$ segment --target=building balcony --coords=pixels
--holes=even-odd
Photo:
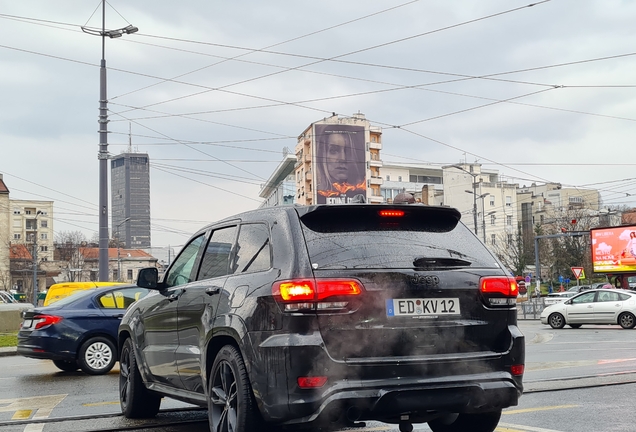
[[[374,149],[381,150],[382,148],[382,143],[380,142],[369,142],[368,144],[368,148],[370,149]]]
[[[311,171],[307,171],[305,174],[305,180],[308,181],[312,181],[313,177],[312,173]]]
[[[369,203],[375,204],[379,204],[384,202],[384,197],[382,196],[370,195],[367,199]]]
[[[383,162],[379,158],[375,159],[372,158],[372,159],[368,161],[370,167],[378,167],[378,168],[383,166]]]
[[[383,180],[382,177],[378,176],[371,176],[369,179],[370,186],[371,185],[381,185],[383,184]]]
[[[310,163],[312,160],[311,154],[305,154],[303,159],[305,163]]]

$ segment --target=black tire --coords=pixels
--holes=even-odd
[[[208,417],[211,432],[220,432],[225,431],[244,432],[261,431],[265,429],[259,412],[255,402],[246,369],[240,353],[234,346],[225,345],[218,353],[214,361],[207,383],[208,395]]]
[[[619,325],[624,329],[633,329],[636,325],[636,318],[632,313],[628,312],[623,312],[625,313],[620,314],[618,320]]]
[[[459,414],[457,418],[451,423],[447,423],[440,419],[428,422],[428,425],[433,432],[493,432],[498,425],[501,414],[501,410],[491,412],[470,414]]]
[[[562,329],[565,325],[566,324],[565,319],[560,313],[552,313],[548,318],[548,322],[550,326],[554,329]]]
[[[54,365],[59,369],[66,372],[73,372],[80,368],[76,361],[57,360],[53,360]]]
[[[124,342],[121,353],[120,360],[120,373],[119,384],[120,406],[122,412],[126,418],[150,418],[155,417],[159,410],[161,402],[160,396],[147,390],[140,375],[131,339],[129,338]]]
[[[570,327],[574,329],[577,329],[581,327],[583,325],[581,324],[569,324]]]
[[[79,350],[78,359],[79,367],[86,373],[90,375],[102,375],[108,373],[114,366],[117,360],[117,350],[113,342],[108,338],[99,336],[91,338],[84,343]]]

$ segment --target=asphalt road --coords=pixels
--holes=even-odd
[[[617,326],[584,326],[579,329],[554,330],[535,321],[521,321],[520,326],[527,339],[527,349],[525,383],[526,391],[518,406],[504,410],[498,432],[579,432],[636,431],[636,411],[632,407],[636,386],[636,330],[623,330]],[[106,376],[88,376],[81,373],[61,373],[49,362],[13,356],[0,358],[0,432],[41,432],[107,430],[126,430],[170,432],[208,432],[206,412],[176,401],[164,399],[161,412],[154,422],[130,421],[120,416],[118,400],[118,367]],[[361,431],[399,431],[396,426],[370,421],[365,427],[354,429]],[[65,417],[73,417],[79,420],[60,422],[50,422]],[[430,431],[426,425],[415,425],[415,431]]]

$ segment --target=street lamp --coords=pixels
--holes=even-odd
[[[100,126],[99,131],[100,136],[98,157],[99,163],[99,258],[98,262],[99,266],[99,281],[104,282],[108,281],[108,204],[108,147],[107,136],[108,132],[107,128],[108,118],[105,49],[105,37],[116,38],[123,36],[123,34],[131,34],[137,32],[138,28],[131,25],[115,30],[105,30],[105,7],[106,1],[102,0],[102,31],[81,27],[85,33],[102,37],[102,56],[100,66],[100,93],[99,122]]]
[[[121,282],[121,269],[120,248],[120,226],[130,220],[130,217],[127,217],[121,222],[116,226],[117,238],[117,252],[118,274],[118,282]]]
[[[36,308],[38,300],[37,298],[38,294],[37,289],[37,274],[38,270],[37,265],[37,218],[42,212],[37,210],[34,220],[34,228],[35,230],[33,236],[33,265],[32,263],[33,269],[33,303]]]
[[[477,213],[477,196],[474,191],[476,188],[476,178],[481,174],[469,171],[464,168],[460,165],[453,165],[449,168],[455,168],[463,171],[468,174],[472,177],[472,183],[473,191],[465,191],[473,194],[473,208],[474,230],[476,236],[478,232]]]

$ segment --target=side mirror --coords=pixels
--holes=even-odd
[[[158,289],[158,270],[153,267],[148,268],[144,268],[139,271],[136,285],[141,288]]]

